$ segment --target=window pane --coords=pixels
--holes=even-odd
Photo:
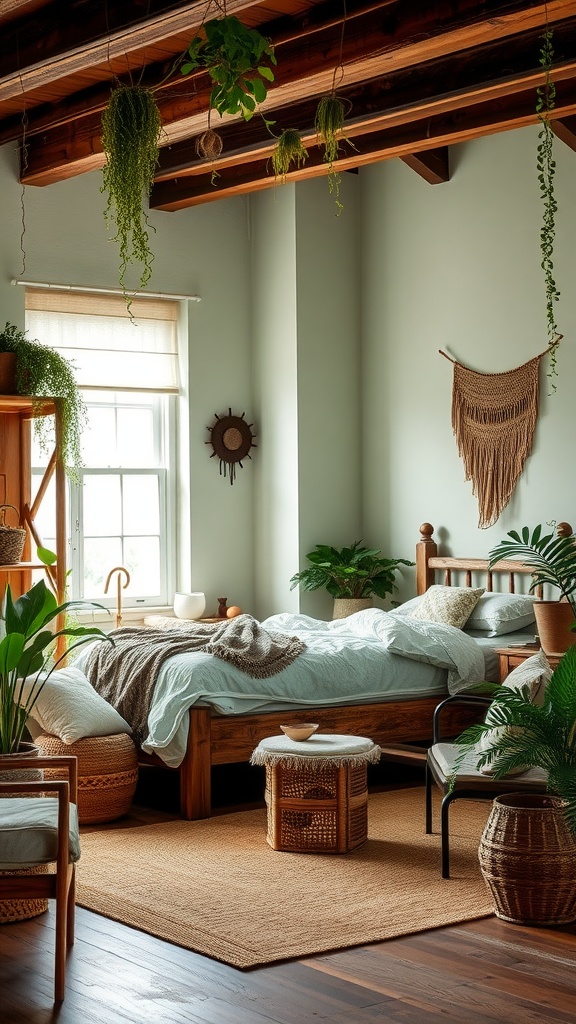
[[[124,546],[124,565],[130,571],[131,580],[128,590],[130,597],[160,594],[161,590],[160,559],[159,537],[140,537],[138,538],[126,538]]]
[[[152,409],[129,409],[120,407],[118,411],[118,457],[119,465],[126,467],[152,466],[157,464],[154,441],[154,418]]]
[[[120,537],[111,537],[99,538],[87,537],[84,542],[84,598],[103,598],[105,582],[108,574],[113,568],[122,564],[121,560],[122,554]]]
[[[116,437],[116,425],[115,410],[111,408],[88,406],[88,423],[86,428],[82,433],[82,453],[84,464],[89,467],[106,467],[118,464]]]
[[[85,535],[103,537],[122,533],[121,502],[120,477],[116,475],[101,474],[95,475],[86,474],[84,478],[83,499],[83,527]]]
[[[146,534],[159,533],[160,515],[158,477],[150,475],[123,475],[123,496],[124,534]]]

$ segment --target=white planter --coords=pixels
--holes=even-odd
[[[206,604],[205,594],[201,592],[186,593],[178,592],[174,596],[173,610],[176,616],[181,619],[193,620],[200,619],[205,612]]]

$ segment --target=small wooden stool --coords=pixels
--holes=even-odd
[[[87,737],[65,745],[58,737],[41,733],[34,741],[45,755],[72,755],[78,758],[78,815],[80,824],[96,824],[114,820],[128,813],[134,794],[138,778],[138,767],[136,749],[130,736],[124,733],[95,737]],[[45,778],[58,778],[57,769],[50,773],[45,770]]]
[[[344,735],[317,734],[304,741],[293,741],[284,736],[269,737],[261,741],[252,754],[251,763],[266,766],[267,841],[274,850],[290,852],[347,853],[367,841],[367,764],[379,762],[381,749],[368,738]]]

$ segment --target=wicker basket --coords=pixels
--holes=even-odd
[[[26,529],[19,527],[13,527],[6,525],[5,521],[6,509],[12,509],[19,518],[18,509],[13,506],[8,504],[0,505],[0,564],[5,565],[17,563],[21,560],[26,536]]]
[[[481,871],[494,899],[496,916],[509,922],[533,925],[554,925],[576,921],[576,841],[567,827],[561,799],[550,795],[531,793],[509,793],[496,797],[480,843],[479,856]]]
[[[57,737],[47,734],[40,734],[35,741],[44,754],[77,756],[78,761],[78,811],[80,824],[95,824],[114,820],[128,813],[135,791],[138,777],[137,755],[134,743],[126,733],[107,736],[83,738],[71,744],[65,744]],[[56,779],[60,777],[58,770],[45,770],[45,779]]]
[[[294,852],[346,853],[367,841],[367,814],[368,796],[366,763],[335,766],[314,760],[309,764],[292,767],[280,764],[266,766],[267,841],[274,850]]]

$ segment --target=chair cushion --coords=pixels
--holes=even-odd
[[[457,772],[457,789],[468,781],[477,783],[481,779],[489,787],[491,782],[497,786],[503,791],[508,786],[513,790],[524,786],[528,789],[533,788],[535,784],[542,786],[546,784],[547,774],[544,770],[537,768],[530,769],[511,779],[507,777],[497,780],[491,779],[476,767],[478,756],[478,748],[471,748],[467,752]],[[437,773],[443,781],[447,782],[455,772],[457,760],[462,752],[462,748],[456,744],[444,743],[438,743],[429,748],[428,757],[434,764]]]
[[[58,846],[58,832],[57,828],[58,802],[56,797],[6,797],[0,799],[0,870],[16,870],[56,861]],[[75,804],[70,804],[70,827],[69,831],[70,861],[78,861],[80,854],[77,809]]]

